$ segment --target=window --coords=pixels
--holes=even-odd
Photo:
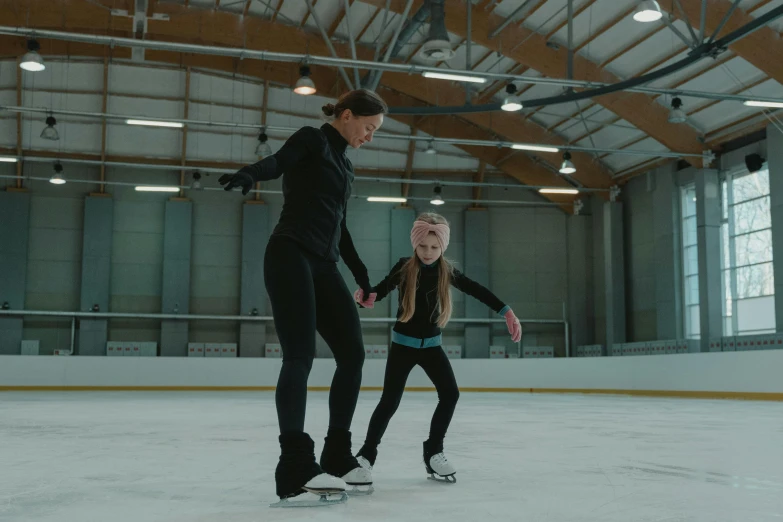
[[[684,326],[686,339],[700,339],[699,299],[698,258],[696,208],[696,195],[695,184],[682,187],[681,194],[683,253],[683,273],[685,312]]]
[[[723,183],[721,236],[723,253],[722,258],[724,307],[723,314],[723,330],[725,336],[774,333],[776,328],[774,305],[774,285],[770,205],[769,172],[767,168],[751,174],[744,167],[727,175]]]

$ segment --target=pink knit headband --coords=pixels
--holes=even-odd
[[[434,233],[441,246],[443,252],[445,252],[448,246],[450,237],[450,229],[448,225],[442,224],[433,225],[423,221],[418,220],[414,222],[411,232],[411,243],[414,250],[417,248],[430,232]]]

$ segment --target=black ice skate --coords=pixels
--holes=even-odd
[[[346,482],[339,478],[326,474],[315,461],[313,440],[306,434],[297,432],[280,435],[281,456],[275,472],[276,486],[276,491],[281,500],[269,507],[317,507],[347,502]]]
[[[423,456],[426,470],[429,475],[428,479],[440,482],[452,483],[456,483],[456,469],[447,460],[443,451],[442,443],[432,443],[426,440],[423,445]]]
[[[329,474],[342,478],[348,486],[348,493],[353,496],[369,495],[374,492],[371,469],[364,468],[351,453],[351,431],[336,429],[329,429],[325,442],[320,462],[322,469]]]

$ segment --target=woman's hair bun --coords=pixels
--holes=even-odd
[[[335,113],[335,106],[332,104],[327,104],[321,108],[323,112],[325,116],[333,116]]]

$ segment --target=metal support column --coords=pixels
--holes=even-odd
[[[702,169],[695,173],[696,196],[697,240],[699,280],[700,330],[701,352],[709,352],[709,338],[722,336],[722,304],[721,243],[720,237],[721,217],[720,182],[717,170]]]
[[[489,251],[489,211],[485,208],[469,208],[464,211],[465,220],[464,261],[466,276],[486,287],[490,288]],[[489,348],[492,342],[492,330],[490,325],[466,325],[464,333],[465,345],[463,352],[465,358],[489,358]],[[470,318],[487,318],[495,312],[488,309],[486,305],[469,296],[465,296],[465,317]]]

